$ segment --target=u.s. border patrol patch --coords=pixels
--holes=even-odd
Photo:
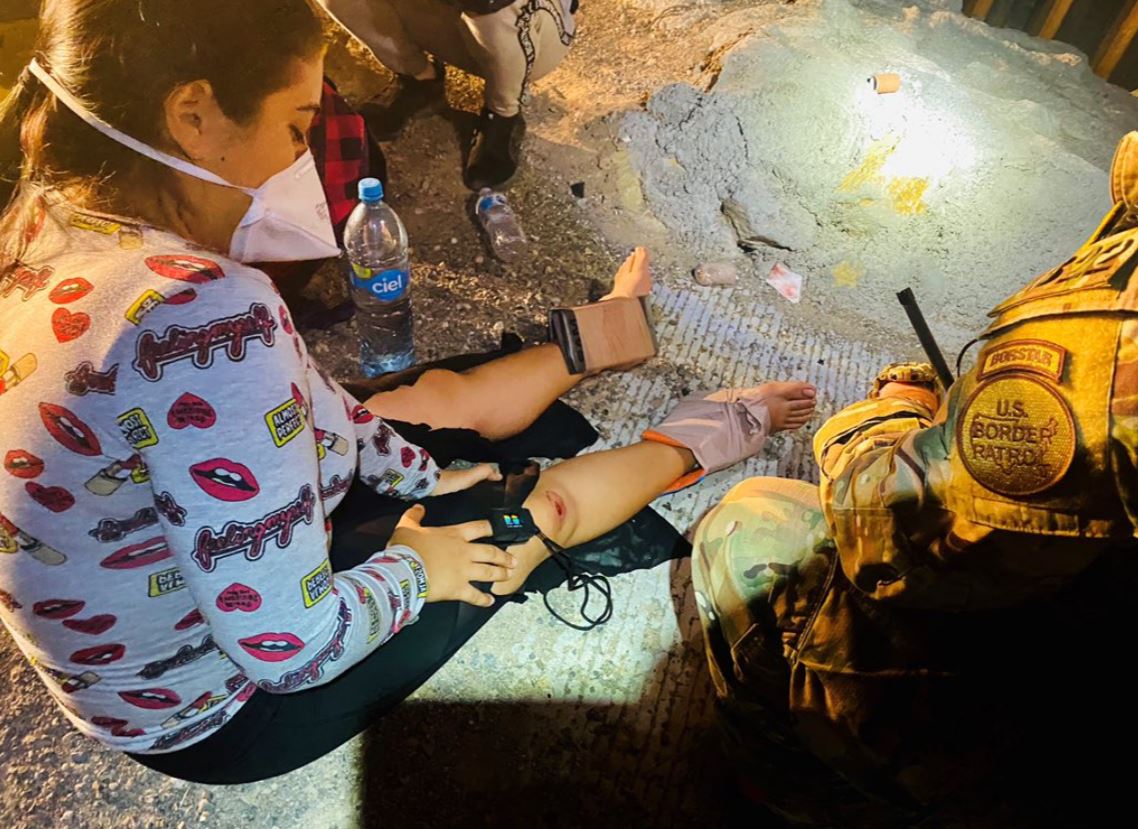
[[[1001,375],[980,385],[968,400],[957,426],[957,443],[964,465],[978,483],[997,493],[1011,497],[1037,494],[1057,484],[1067,472],[1075,456],[1077,440],[1070,408],[1054,389],[1032,377],[1014,373]]]

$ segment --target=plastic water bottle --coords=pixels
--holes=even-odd
[[[358,310],[356,317],[360,340],[361,367],[365,376],[371,377],[408,368],[414,361],[410,273],[407,232],[398,215],[384,202],[382,183],[374,178],[364,178],[358,184],[359,202],[348,219],[344,239],[352,297]]]
[[[521,256],[527,244],[527,239],[518,221],[505,196],[488,188],[482,188],[476,202],[475,213],[489,240],[492,251],[499,260],[506,262],[514,261]]]

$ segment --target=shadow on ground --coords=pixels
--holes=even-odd
[[[417,822],[433,826],[514,826],[573,827],[585,825],[672,826],[707,821],[707,825],[722,825],[730,788],[724,780],[713,734],[698,734],[687,754],[693,768],[661,794],[647,781],[669,775],[669,758],[648,755],[642,748],[645,738],[639,706],[606,705],[587,708],[588,723],[578,727],[578,705],[546,701],[507,703],[424,703],[404,705],[396,716],[374,728],[364,739],[363,827],[391,827],[394,814],[414,815]],[[422,751],[433,773],[404,774],[396,752]]]
[[[363,735],[361,825],[367,829],[393,826],[393,815],[414,815],[414,821],[428,826],[561,827],[598,826],[727,826],[737,805],[707,706],[690,706],[691,698],[710,701],[710,681],[706,672],[690,675],[693,659],[702,659],[702,641],[683,641],[661,655],[643,682],[641,698],[631,703],[609,699],[555,699],[535,688],[534,700],[422,700],[406,703]],[[671,565],[671,583],[684,593],[689,570],[686,560]],[[688,673],[686,692],[681,695],[676,687],[677,673]]]
[[[691,677],[692,662],[702,662],[702,635],[689,623],[690,560],[670,564],[674,614],[685,638],[660,657],[642,682],[640,699],[619,702],[612,698],[559,700],[535,687],[532,700],[417,700],[405,704],[365,733],[361,758],[361,825],[368,829],[391,826],[394,815],[414,816],[416,822],[434,826],[540,826],[544,827],[609,826],[723,826],[739,824],[741,808],[720,748],[718,732],[708,716],[710,705],[689,706],[691,698],[710,702],[710,680],[704,670]],[[677,673],[688,673],[690,684],[682,696],[676,692]],[[493,675],[485,676],[486,685],[493,687]]]

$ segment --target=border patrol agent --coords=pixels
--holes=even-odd
[[[1118,747],[1128,745],[1134,706],[1126,684],[1135,643],[1138,570],[1133,563],[1138,507],[1138,180],[1138,132],[1124,137],[1111,168],[1113,207],[1092,238],[1071,257],[992,310],[975,367],[944,394],[925,364],[894,365],[881,374],[868,399],[846,408],[823,425],[813,441],[822,485],[762,477],[742,482],[702,521],[694,540],[693,578],[730,755],[750,797],[793,822],[839,826],[965,826],[1082,825],[1133,782],[1116,776]]]

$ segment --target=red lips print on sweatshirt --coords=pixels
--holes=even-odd
[[[215,458],[192,465],[189,470],[191,478],[207,494],[221,501],[232,502],[246,501],[256,496],[260,491],[260,487],[252,472],[243,464],[224,458]]]
[[[290,659],[300,652],[305,646],[303,641],[293,634],[289,633],[265,633],[239,640],[238,643],[246,653],[261,661],[270,662],[280,662]]]

